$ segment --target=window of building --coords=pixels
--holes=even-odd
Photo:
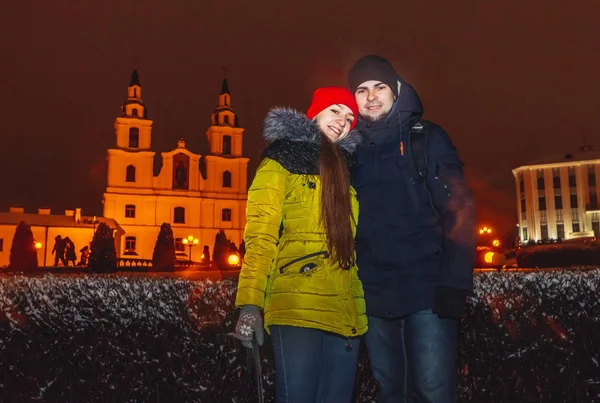
[[[225,115],[223,120],[224,122],[224,124],[229,124],[229,116],[227,115]]]
[[[588,165],[588,185],[590,186],[594,186],[596,185],[596,181],[595,166],[593,165]]]
[[[139,146],[139,128],[133,127],[129,129],[129,148],[138,148]]]
[[[132,236],[127,236],[125,239],[125,250],[128,251],[135,251],[136,249],[136,237]]]
[[[174,210],[174,217],[173,222],[176,223],[185,223],[185,208],[181,207],[175,207]]]
[[[521,199],[520,203],[521,205],[521,212],[523,212],[523,214],[526,210],[526,201],[525,199]]]
[[[578,199],[576,194],[571,194],[570,196],[570,200],[571,208],[578,208]]]
[[[563,211],[561,210],[556,210],[556,218],[557,222],[563,222]]]
[[[3,252],[3,239],[0,238],[0,252]]]
[[[231,187],[231,173],[228,171],[224,171],[222,178],[222,187]]]
[[[227,221],[227,222],[231,221],[231,209],[222,209],[222,221]]]
[[[528,239],[528,231],[527,227],[523,227],[522,230],[523,237],[523,241],[527,241]]]
[[[519,186],[519,190],[522,196],[524,193],[524,181],[522,177],[522,174],[520,177]]]
[[[544,211],[542,210],[546,210],[546,198],[544,197],[539,197],[538,200],[539,210]]]
[[[540,222],[544,223],[547,222],[547,212],[544,210],[540,210]]]
[[[572,225],[572,232],[580,232],[580,227],[579,222],[573,222]]]
[[[538,190],[542,190],[545,189],[545,185],[544,178],[542,177],[538,177],[537,182],[537,186]]]
[[[175,238],[175,251],[181,251],[185,252],[185,245],[183,242],[183,238]]]
[[[563,207],[562,200],[562,196],[555,196],[554,199],[555,205],[555,209],[562,209]]]
[[[132,116],[134,117],[138,117],[138,110],[137,108],[133,108],[132,111]]]
[[[598,206],[598,198],[596,193],[594,192],[595,193],[590,193],[589,198],[590,208],[592,209],[596,209]]]
[[[574,168],[570,167],[572,168],[569,168],[569,187],[574,188],[576,188],[577,184],[575,172]]]
[[[135,209],[136,209],[135,205],[126,205],[125,208],[125,217],[130,218],[135,218]]]
[[[557,238],[562,240],[563,238],[564,240],[564,224],[562,223],[558,223],[557,226]]]
[[[126,169],[126,182],[135,182],[136,180],[136,170],[135,166],[131,165],[128,165]]]
[[[231,153],[231,136],[226,135],[224,136],[223,137],[223,154],[226,155],[230,155]]]
[[[548,238],[548,228],[547,224],[542,224],[540,227],[541,233],[541,237],[543,240],[547,240]]]
[[[560,189],[561,187],[561,181],[560,176],[554,176],[553,179],[553,185],[554,189]]]

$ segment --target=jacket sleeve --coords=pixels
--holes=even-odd
[[[437,286],[442,286],[472,291],[473,283],[473,270],[475,262],[477,237],[476,228],[476,213],[473,195],[464,175],[463,165],[447,133],[440,127],[434,124],[430,129],[431,136],[428,140],[428,186],[431,190],[434,205],[441,217],[443,237],[442,252],[442,267]]]
[[[277,162],[266,157],[258,168],[254,179],[249,189],[246,211],[246,224],[244,236],[246,251],[242,268],[239,277],[236,306],[255,305],[263,309],[267,282],[272,265],[276,255],[280,227],[282,220],[283,203],[286,195],[286,182],[289,172]]]

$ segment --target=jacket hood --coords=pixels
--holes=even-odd
[[[419,120],[422,116],[424,111],[422,103],[416,90],[408,83],[404,81],[402,77],[398,76],[398,81],[400,84],[400,89],[398,98],[396,101],[397,106],[396,109],[401,116],[401,120],[414,117]]]
[[[270,110],[265,118],[263,130],[263,137],[267,142],[272,143],[278,140],[283,140],[308,143],[319,145],[320,141],[321,132],[315,120],[310,120],[303,112],[290,108],[284,108],[278,107]],[[353,153],[356,147],[362,141],[357,130],[353,129],[343,138],[335,144],[347,153]]]

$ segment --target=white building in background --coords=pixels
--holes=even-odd
[[[155,243],[162,223],[169,223],[173,229],[176,249],[184,253],[188,251],[182,241],[189,236],[197,237],[200,250],[191,252],[199,256],[203,245],[207,245],[212,249],[217,232],[222,228],[229,239],[239,245],[243,236],[247,195],[247,170],[248,158],[242,157],[244,129],[239,126],[238,116],[231,107],[231,99],[227,79],[223,81],[216,108],[211,116],[211,125],[206,131],[211,151],[205,155],[196,154],[186,148],[185,140],[180,139],[175,149],[160,154],[162,166],[158,174],[154,176],[154,162],[157,155],[151,148],[152,124],[142,99],[142,90],[137,70],[134,69],[120,116],[115,120],[116,147],[108,150],[108,179],[103,201],[104,216],[116,220],[126,233],[116,247],[119,256],[151,259]]]
[[[575,153],[548,157],[529,165],[518,167],[512,171],[515,178],[516,186],[519,233],[521,242],[555,239],[570,239],[582,237],[600,236],[600,208],[598,201],[600,187],[598,181],[600,174],[600,152],[592,150],[592,146],[583,146]]]
[[[40,208],[37,213],[26,213],[23,207],[11,207],[9,212],[0,212],[0,268],[8,266],[12,242],[17,225],[22,221],[29,225],[32,231],[35,241],[40,243],[37,253],[39,266],[53,266],[55,260],[52,251],[56,236],[59,235],[63,238],[69,237],[74,244],[78,263],[80,258],[80,249],[91,243],[96,228],[99,223],[105,223],[112,229],[116,245],[121,243],[123,231],[116,221],[112,219],[100,217],[82,216],[82,209],[65,210],[65,214],[51,214],[50,208]]]

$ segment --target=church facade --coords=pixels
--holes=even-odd
[[[117,247],[118,256],[151,259],[158,233],[162,223],[169,223],[173,230],[178,256],[186,257],[189,250],[182,240],[191,236],[198,239],[198,247],[192,248],[192,260],[199,260],[203,245],[208,245],[212,251],[216,233],[222,228],[229,239],[239,245],[242,240],[245,223],[245,211],[247,196],[247,170],[248,158],[242,157],[244,129],[239,126],[238,117],[231,107],[231,99],[227,79],[224,79],[218,99],[218,105],[211,116],[211,124],[206,133],[210,147],[210,153],[202,155],[188,150],[183,139],[179,140],[175,149],[161,153],[162,165],[159,173],[155,175],[154,169],[156,153],[152,149],[152,121],[142,100],[142,89],[137,69],[134,69],[120,116],[115,121],[116,144],[114,148],[108,150],[108,171],[107,186],[103,199],[104,217],[111,218],[118,222],[124,233]]]

